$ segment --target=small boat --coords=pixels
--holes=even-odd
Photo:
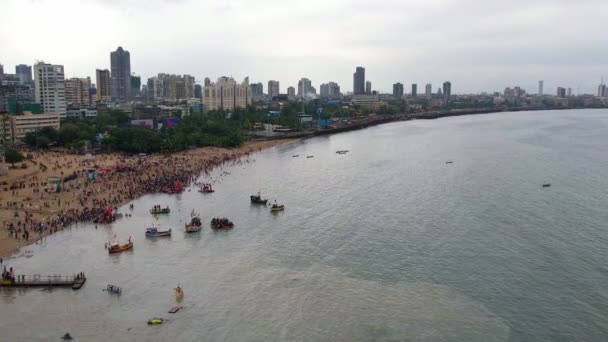
[[[234,223],[233,223],[226,218],[213,218],[211,222],[211,227],[214,229],[225,229],[232,228],[234,227]]]
[[[199,192],[204,193],[212,193],[216,191],[212,188],[212,187],[211,183],[206,183],[202,185],[202,186],[199,190]]]
[[[447,161],[444,163],[448,164],[452,164],[454,162],[452,161]]]
[[[159,229],[155,227],[150,227],[152,228],[146,228],[145,235],[148,237],[160,237],[171,236],[171,229],[165,230],[159,230]]]
[[[167,312],[173,314],[178,312],[182,307],[180,306],[176,306],[174,307],[173,307]]]
[[[349,152],[349,150],[339,150],[335,152],[338,154],[345,154]]]
[[[187,233],[192,233],[200,231],[202,227],[202,224],[199,216],[193,216],[190,223],[185,225],[185,229]]]
[[[108,247],[108,251],[111,255],[113,253],[118,253],[133,249],[133,242],[131,241],[127,242],[129,243],[123,244],[113,244]]]
[[[552,185],[549,183],[544,184],[541,186],[544,188],[549,187]]]
[[[162,214],[169,214],[170,212],[170,208],[168,207],[164,208],[160,208],[160,206],[156,206],[150,210],[150,213],[155,215]]]
[[[308,156],[305,158],[314,158],[314,156]]]
[[[273,204],[271,207],[271,211],[274,212],[283,211],[284,209],[284,205]]]
[[[268,200],[269,199],[262,199],[260,194],[259,191],[257,195],[251,195],[250,198],[251,202],[255,204],[267,204]]]
[[[299,157],[299,155],[292,155],[292,157],[297,158],[295,157]]]
[[[152,318],[147,321],[148,326],[149,325],[158,325],[163,323],[165,321],[161,318]]]
[[[106,289],[104,290],[110,293],[119,295],[122,293],[122,289],[120,287],[110,284],[108,284]]]

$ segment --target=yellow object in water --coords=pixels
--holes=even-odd
[[[161,324],[163,323],[163,319],[161,318],[153,318],[149,320],[148,319],[148,324],[151,325],[156,325]]]

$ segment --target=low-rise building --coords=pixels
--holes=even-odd
[[[84,108],[81,109],[77,108],[68,108],[66,114],[64,115],[60,115],[60,119],[66,119],[64,118],[73,119],[93,119],[97,117],[97,111],[96,109]]]
[[[60,118],[59,113],[34,114],[30,112],[24,112],[23,115],[15,115],[11,116],[11,124],[13,141],[21,140],[25,137],[27,133],[34,132],[42,128],[51,127],[58,130],[60,127]]]

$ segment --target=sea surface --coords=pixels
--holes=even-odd
[[[266,150],[238,163],[213,171],[216,193],[203,195],[192,188],[180,195],[149,195],[134,201],[134,211],[125,206],[119,211],[133,214],[110,225],[83,224],[47,238],[40,244],[23,248],[9,263],[21,274],[71,274],[82,270],[89,277],[83,289],[0,290],[0,341],[55,341],[68,332],[78,341],[573,341],[608,341],[608,109],[505,113],[391,123],[363,130],[311,139]],[[169,205],[173,212],[159,218],[158,225],[174,229],[171,238],[144,238],[144,227],[155,221],[148,211],[154,204]],[[124,242],[131,235],[136,247],[130,252],[109,256],[103,244],[115,236]],[[257,193],[286,205],[286,211],[272,215],[267,207],[250,204],[249,195]],[[186,234],[183,227],[193,209],[201,213],[205,224],[201,233]],[[236,223],[234,230],[213,232],[207,225],[213,216],[226,216]],[[184,290],[183,309],[174,315],[166,312],[177,303],[173,289],[179,284]],[[121,297],[102,291],[110,283],[124,288]],[[168,319],[160,326],[147,326],[146,321],[154,316]],[[343,156],[336,150],[351,150]]]

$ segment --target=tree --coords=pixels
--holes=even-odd
[[[5,151],[5,158],[6,162],[11,163],[14,167],[14,163],[21,162],[24,158],[24,157],[21,153],[16,150],[11,148],[7,148]]]

